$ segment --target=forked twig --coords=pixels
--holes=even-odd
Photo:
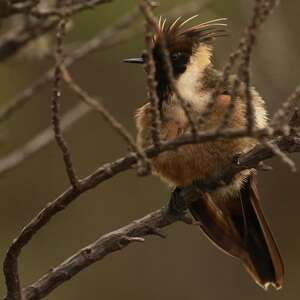
[[[170,55],[166,43],[166,41],[163,30],[160,31],[155,17],[152,12],[153,6],[149,0],[140,0],[140,7],[143,13],[148,24],[152,27],[154,32],[160,32],[159,40],[158,44],[160,48],[163,55],[164,70],[166,73],[170,88],[174,93],[178,100],[187,118],[189,126],[195,138],[197,134],[197,126],[194,119],[191,108],[188,102],[183,99],[176,85],[173,70],[172,64],[170,60]]]
[[[169,141],[152,146],[142,152],[137,148],[133,139],[121,125],[92,97],[81,88],[70,76],[66,68],[87,54],[97,49],[103,40],[97,39],[87,47],[80,48],[76,55],[63,62],[62,43],[62,37],[66,20],[64,14],[57,40],[57,63],[55,68],[53,102],[53,123],[56,135],[56,139],[64,155],[66,168],[72,185],[59,196],[43,208],[23,229],[18,236],[14,239],[7,252],[4,263],[4,272],[7,290],[6,300],[36,300],[44,298],[56,288],[90,265],[111,253],[123,249],[133,242],[144,242],[144,236],[151,234],[162,235],[158,230],[179,220],[175,217],[170,215],[165,207],[119,229],[103,236],[95,242],[82,249],[56,267],[52,269],[31,285],[21,289],[18,268],[18,259],[22,250],[40,230],[55,216],[73,202],[78,199],[80,195],[114,176],[131,168],[141,161],[146,162],[146,158],[150,159],[166,151],[175,150],[184,145],[209,142],[220,138],[232,139],[250,136],[264,142],[239,158],[239,164],[232,162],[216,177],[209,178],[200,184],[201,190],[205,191],[217,188],[223,183],[231,180],[237,173],[250,168],[256,168],[263,161],[277,155],[282,156],[283,151],[290,153],[295,152],[300,152],[300,139],[299,135],[300,121],[300,113],[297,109],[288,125],[292,129],[287,132],[282,133],[282,128],[268,128],[258,129],[253,126],[254,120],[249,120],[248,127],[239,129],[221,128],[198,132],[189,107],[177,91],[173,76],[173,71],[163,36],[161,45],[165,58],[165,66],[173,91],[181,103],[190,122],[191,132]],[[69,154],[69,152],[62,135],[64,127],[63,120],[59,117],[58,110],[61,75],[76,94],[87,104],[102,115],[118,132],[135,151],[115,161],[104,165],[78,183]],[[236,88],[245,83],[248,113],[253,114],[251,103],[249,66],[250,58],[258,29],[278,2],[274,0],[256,1],[256,21],[248,28],[251,32],[246,33],[238,50],[231,55],[229,61],[233,64],[241,57],[236,84]],[[300,93],[298,88],[295,93],[284,103],[282,109],[275,117],[275,124],[286,124],[287,116]],[[151,10],[151,3],[145,0],[141,2],[141,8],[148,24],[154,29],[158,26]],[[217,89],[221,88],[228,79],[232,69],[227,65],[224,70],[223,77]],[[29,89],[30,97],[53,77],[45,77],[36,88]],[[103,39],[110,38],[121,28],[117,27],[107,31]],[[45,142],[40,142],[36,148],[30,144],[29,150],[39,149]],[[155,89],[155,82],[151,77],[150,89]],[[123,25],[127,26],[131,23],[131,19],[125,19]],[[287,162],[293,167],[293,163],[289,159]],[[218,90],[212,100],[218,96]],[[214,104],[210,102],[208,109]],[[148,52],[151,50],[148,44]],[[152,77],[154,69],[152,65]],[[46,142],[50,140],[48,135]]]
[[[99,101],[92,97],[75,82],[66,68],[61,64],[60,69],[64,80],[80,99],[94,110],[100,114],[115,130],[126,142],[129,145],[130,149],[136,153],[139,159],[139,164],[138,162],[139,167],[138,172],[142,175],[146,175],[150,170],[150,166],[144,153],[136,144],[135,141],[131,135],[123,125],[106,109],[101,105]]]
[[[64,16],[58,26],[57,35],[56,61],[54,73],[54,79],[52,101],[52,121],[55,138],[57,143],[61,150],[66,169],[70,182],[74,189],[80,189],[80,184],[77,178],[73,165],[70,151],[66,142],[63,136],[60,122],[59,109],[59,101],[61,94],[60,83],[61,85],[61,66],[63,63],[63,38],[65,34],[65,30],[68,20],[67,16]]]
[[[148,89],[149,101],[151,105],[151,118],[152,116],[151,125],[151,131],[153,143],[156,147],[160,147],[160,139],[159,132],[161,124],[161,120],[163,117],[162,113],[159,107],[159,99],[157,93],[157,83],[155,77],[156,68],[154,59],[153,54],[153,40],[155,32],[153,31],[153,27],[148,24],[147,22],[146,27],[146,34],[145,39],[146,45],[145,58],[147,77]]]
[[[23,145],[13,151],[4,157],[0,158],[0,176],[4,175],[8,172],[13,170],[20,165],[25,161],[31,157],[36,154],[44,148],[51,142],[55,139],[52,126],[50,126],[43,130]],[[63,133],[70,129],[74,124],[82,119],[91,109],[85,104],[79,103],[63,115],[60,122],[61,128],[62,133]]]

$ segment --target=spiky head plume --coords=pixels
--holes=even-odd
[[[194,54],[198,55],[199,64],[201,64],[201,59],[205,60],[205,56],[211,56],[205,52],[210,51],[209,45],[217,37],[225,36],[224,23],[225,18],[216,19],[189,27],[186,26],[189,22],[195,19],[199,15],[195,15],[187,19],[178,18],[168,25],[167,19],[159,18],[158,25],[153,40],[153,54],[156,66],[156,70],[157,92],[162,102],[166,97],[169,89],[169,85],[165,70],[163,55],[160,42],[163,37],[165,40],[170,57],[173,68],[175,78],[177,78],[186,71],[188,65],[191,59]]]
[[[189,27],[186,27],[187,24],[199,16],[195,15],[187,19],[182,19],[182,17],[179,17],[169,24],[167,24],[167,19],[160,17],[158,23],[157,31],[153,37],[154,47],[159,43],[161,37],[164,36],[170,53],[180,50],[185,49],[192,48],[199,45],[201,43],[208,43],[212,42],[215,38],[220,37],[226,36],[224,26],[228,26],[224,22],[227,18],[221,18],[212,20]]]
[[[191,58],[195,55],[198,59],[194,60],[198,66],[199,72],[203,71],[200,66],[205,67],[210,63],[210,48],[209,46],[214,39],[218,37],[226,36],[224,28],[227,25],[223,22],[227,19],[221,18],[212,20],[189,27],[186,27],[188,23],[195,19],[199,15],[195,15],[186,19],[179,17],[171,23],[168,23],[166,18],[160,17],[157,25],[155,29],[156,31],[153,40],[153,55],[155,63],[155,74],[157,85],[157,92],[161,103],[168,98],[168,93],[170,90],[170,86],[164,63],[164,55],[161,48],[161,41],[164,37],[173,68],[174,76],[176,79],[185,72],[192,60]],[[145,57],[142,58],[128,59],[124,61],[131,63],[141,63],[145,62]]]

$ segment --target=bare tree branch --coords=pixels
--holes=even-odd
[[[113,25],[106,29],[99,32],[96,36],[76,50],[64,61],[64,66],[68,68],[90,54],[93,53],[99,49],[106,49],[122,42],[126,40],[136,33],[136,31],[128,31],[127,29],[130,24],[137,18],[138,14],[138,10],[134,9],[133,11],[123,16]],[[37,93],[47,84],[53,80],[54,68],[52,68],[43,75],[36,81],[18,95],[12,99],[8,101],[8,104],[1,108],[0,113],[0,122],[6,120],[14,113],[21,108]],[[125,31],[125,36],[123,35]]]
[[[0,38],[0,61],[3,61],[18,51],[28,43],[45,34],[56,27],[61,17],[64,13],[65,7],[63,6],[57,9],[49,9],[43,10],[37,7],[37,1],[31,1],[33,2],[26,5],[19,6],[9,5],[2,10],[4,12],[2,17],[7,17],[16,14],[23,14],[27,16],[32,16],[39,18],[38,22],[34,22],[33,26],[24,25],[21,29],[15,30]],[[68,9],[70,16],[88,9],[91,9],[98,5],[112,2],[112,0],[87,0],[70,6],[66,3],[65,5]],[[1,18],[1,10],[0,12],[0,16]]]
[[[36,39],[49,32],[56,27],[58,20],[39,20],[32,26],[21,27],[14,28],[10,31],[5,33],[4,35],[0,37],[0,62],[4,61],[9,57],[17,53],[21,48],[25,46],[30,42]]]
[[[54,79],[52,101],[52,122],[55,138],[58,145],[62,153],[67,175],[68,175],[71,184],[74,189],[80,189],[80,184],[78,180],[74,169],[70,151],[66,142],[63,136],[61,128],[59,110],[59,100],[61,96],[61,88],[60,88],[62,76],[61,71],[61,66],[64,60],[63,45],[63,38],[66,33],[65,31],[68,20],[67,13],[61,20],[58,26],[57,35],[56,61],[54,73]]]
[[[136,20],[139,15],[139,9],[133,9],[132,11],[123,16],[111,26],[106,29],[102,30],[93,38],[89,41],[85,43],[66,58],[64,65],[67,69],[96,51],[110,48],[127,41],[134,36],[142,32],[140,28],[129,29],[129,26]],[[45,87],[53,78],[54,69],[52,68],[43,75],[38,77],[40,78],[13,98],[7,101],[7,104],[0,108],[0,122],[3,122],[9,118],[26,104],[31,98]],[[187,15],[204,7],[211,0],[207,0],[199,4],[198,1],[194,0],[186,4],[176,7],[170,11],[170,16],[176,16],[179,14]],[[1,53],[1,46],[0,51]]]
[[[218,177],[210,178],[183,188],[189,190],[211,191],[229,182],[235,174],[246,169],[257,168],[261,162],[278,155],[287,160],[283,152],[300,152],[300,110],[296,111],[288,124],[286,115],[293,110],[294,101],[300,96],[298,90],[284,103],[282,109],[275,116],[275,123],[288,126],[290,130],[284,131],[282,126],[254,129],[251,98],[249,93],[250,83],[249,67],[252,50],[256,40],[257,31],[279,1],[271,0],[255,0],[254,16],[243,37],[237,50],[228,59],[233,66],[240,57],[241,59],[234,89],[245,83],[248,105],[248,126],[240,129],[230,129],[225,125],[219,128],[205,131],[197,131],[197,127],[189,106],[180,95],[175,83],[172,66],[163,33],[159,43],[164,56],[165,69],[173,91],[180,101],[190,123],[191,132],[170,141],[156,143],[142,152],[137,147],[133,139],[121,125],[93,98],[71,79],[66,68],[100,47],[108,47],[124,40],[124,36],[117,36],[118,31],[125,32],[126,39],[137,31],[126,29],[138,15],[136,10],[120,19],[120,21],[74,52],[72,56],[63,61],[62,40],[67,17],[65,13],[69,9],[71,14],[88,8],[87,3],[94,5],[110,1],[92,0],[75,2],[70,6],[66,3],[42,12],[37,5],[39,1],[29,0],[14,0],[7,6],[0,6],[3,10],[0,14],[7,16],[11,14],[28,12],[38,18],[54,19],[61,22],[58,32],[56,66],[19,96],[3,110],[0,119],[4,119],[19,108],[42,87],[53,78],[50,72],[54,71],[54,87],[52,102],[53,120],[55,136],[63,154],[66,168],[71,184],[67,190],[43,208],[23,229],[10,245],[4,260],[4,273],[7,290],[6,300],[35,300],[44,298],[56,288],[85,268],[115,251],[121,250],[132,242],[143,242],[146,235],[153,234],[161,236],[160,229],[179,220],[185,220],[184,216],[172,217],[165,207],[122,228],[105,235],[92,244],[79,251],[58,266],[52,269],[31,285],[22,289],[20,283],[20,275],[18,269],[18,259],[23,249],[39,231],[57,214],[65,209],[83,193],[120,173],[130,169],[140,162],[146,163],[150,159],[166,151],[173,151],[184,145],[209,142],[218,139],[234,139],[244,137],[252,137],[263,142],[239,158],[238,163],[234,162],[227,166]],[[74,121],[68,123],[66,117],[60,119],[58,110],[60,90],[61,73],[71,89],[86,103],[101,114],[118,132],[135,151],[113,162],[104,165],[79,182],[76,177],[68,148],[62,135],[63,130]],[[15,159],[5,170],[15,166],[47,144],[53,138],[47,130],[10,156]],[[158,110],[155,95],[154,64],[151,60],[151,46],[147,39],[150,74],[148,75],[149,91],[152,97],[153,113],[153,138],[157,139],[158,129]],[[158,25],[152,11],[153,4],[149,0],[140,1],[140,7],[148,24],[148,40],[150,37],[150,27],[156,31]],[[232,70],[232,66],[227,65],[224,70],[222,79],[217,90],[224,84]],[[231,110],[234,108],[234,90],[233,90]],[[207,109],[207,115],[213,104],[213,98]]]
[[[231,101],[224,115],[220,128],[224,128],[228,126],[229,119],[235,107],[235,103],[237,98],[237,93],[243,81],[245,85],[247,109],[247,124],[249,131],[253,130],[254,123],[253,108],[252,99],[250,91],[250,61],[253,50],[256,42],[258,31],[263,24],[267,19],[268,16],[272,13],[274,9],[280,2],[276,0],[255,0],[253,17],[250,23],[246,29],[245,33],[243,37],[240,42],[238,49],[236,51],[237,55],[232,57],[236,58],[235,59],[241,56],[241,62],[238,68],[237,75],[235,79],[231,93]],[[230,70],[234,65],[234,64],[225,66]],[[222,81],[221,86],[226,82],[226,81]],[[228,74],[227,69],[223,73]],[[226,78],[222,79],[226,80]]]
[[[115,130],[126,142],[130,147],[132,151],[136,152],[138,159],[139,164],[138,173],[144,175],[148,174],[150,170],[150,166],[145,155],[142,150],[136,144],[134,139],[131,135],[121,123],[116,119],[114,117],[110,112],[101,105],[99,101],[98,101],[92,97],[77,84],[75,82],[71,77],[70,73],[69,73],[65,67],[61,67],[61,71],[63,75],[63,78],[68,85],[76,94],[82,101],[88,105],[102,116]]]
[[[54,289],[67,280],[69,280],[79,272],[84,269],[113,252],[121,250],[135,240],[129,238],[143,237],[150,234],[157,234],[157,229],[162,228],[184,218],[181,216],[176,217],[169,214],[167,209],[164,207],[156,211],[115,231],[113,231],[103,236],[93,243],[82,249],[66,260],[58,266],[52,269],[29,287],[22,289],[26,299],[31,300],[37,300],[46,296]],[[226,168],[218,178],[209,178],[204,182],[198,182],[197,185],[202,191],[215,189],[222,186],[231,180],[235,174],[245,169],[256,168],[258,164],[262,161],[272,158],[274,154],[268,146],[258,145],[252,150],[240,157],[238,165],[234,162]],[[101,173],[103,177],[100,177],[99,171],[93,175],[85,179],[83,185],[87,187],[95,187],[94,177],[98,183],[106,177],[110,177],[128,168],[128,166],[134,163],[133,157],[128,156],[124,158],[104,167]],[[279,137],[272,140],[273,144],[278,146],[282,151],[293,152],[300,152],[300,135],[293,135],[288,137]],[[59,198],[56,201],[65,208],[71,198],[75,199],[70,190],[68,190]],[[300,125],[300,112],[296,111],[294,115],[294,123]],[[50,217],[44,209],[36,220]],[[147,153],[151,156],[151,148]],[[54,208],[53,203],[48,206]],[[61,206],[56,205],[56,210]],[[29,227],[28,231],[34,229]],[[109,175],[106,170],[110,170]]]
[[[83,10],[94,9],[97,5],[109,3],[113,1],[114,0],[87,0],[85,1],[81,1],[77,3],[72,3],[73,1],[69,3],[65,4],[65,7],[63,7],[55,9],[40,9],[36,7],[28,11],[28,14],[37,18],[45,18],[53,16],[61,17],[64,15],[66,6],[68,10],[68,14],[71,16],[77,13],[79,13],[83,11]],[[20,10],[15,12],[21,13],[23,12],[21,8]]]
[[[25,161],[42,150],[44,148],[51,142],[54,140],[53,128],[50,126],[39,133],[34,137],[19,148],[18,148],[6,156],[0,159],[0,176],[4,175],[8,172],[13,170]],[[83,118],[90,110],[90,108],[84,104],[80,103],[73,108],[62,116],[61,121],[61,128],[62,132],[69,130],[72,126]]]
[[[163,61],[166,73],[170,87],[178,99],[181,106],[187,118],[192,134],[196,137],[197,130],[197,126],[193,117],[190,105],[188,103],[185,99],[183,99],[176,85],[173,70],[172,64],[170,60],[170,56],[169,52],[167,48],[164,32],[160,30],[156,19],[152,11],[153,7],[154,9],[152,2],[148,0],[140,0],[140,6],[141,10],[144,15],[147,22],[152,27],[154,32],[160,32],[159,41],[159,45],[161,49],[163,56]]]
[[[70,188],[53,201],[49,203],[45,208],[24,227],[21,233],[12,243],[7,253],[4,263],[4,270],[7,286],[12,286],[11,281],[16,285],[17,271],[17,261],[21,251],[38,231],[49,222],[51,218],[64,209],[75,200],[84,192],[95,187],[102,182],[111,178],[119,173],[127,170],[137,163],[137,159],[135,155],[131,153],[124,157],[119,159],[114,162],[104,165],[92,174],[81,181],[81,189],[77,190]],[[234,163],[226,168],[220,177],[209,179],[200,185],[202,190],[215,188],[223,184],[231,178],[237,173],[245,169],[254,168],[262,161],[270,158],[274,156],[273,152],[269,147],[258,145],[248,153],[239,158],[239,164]],[[149,159],[164,151],[176,149],[181,145],[199,142],[203,143],[218,138],[235,138],[249,135],[247,131],[240,131],[224,130],[222,133],[218,132],[204,133],[198,137],[196,142],[194,136],[190,135],[162,144],[159,150],[155,147],[151,147],[146,150],[146,154]],[[298,133],[290,136],[284,136],[275,138],[272,142],[278,146],[283,151],[291,153],[296,152],[300,152],[300,138]],[[300,124],[298,118],[300,115],[298,110],[295,118],[292,118],[294,124]],[[261,130],[256,133],[265,136],[271,135],[269,131],[263,131]],[[295,132],[298,132],[297,127]]]
[[[128,30],[127,27],[135,20],[139,13],[139,9],[135,9],[122,17],[112,26],[102,31],[92,39],[80,47],[71,55],[66,58],[64,62],[64,67],[70,67],[74,64],[97,50],[107,49],[127,40],[138,33],[143,31],[136,29]],[[14,151],[9,155],[0,159],[0,176],[3,175],[19,166],[24,161],[28,158],[37,153],[53,140],[53,136],[50,128],[47,128],[22,146]],[[13,113],[19,110],[25,104],[48,83],[53,79],[54,68],[52,68],[39,78],[39,79],[13,99],[9,101],[8,105],[4,106],[0,112],[0,122],[5,120],[10,117]],[[85,115],[88,110],[83,106],[78,106],[78,109],[76,108],[62,117],[61,124],[63,131],[68,129],[83,116]],[[170,11],[170,16],[175,16],[179,14],[189,14],[202,8],[210,1],[204,1],[199,4],[198,1],[191,1],[183,6],[179,6]],[[119,33],[122,28],[121,34]]]
[[[288,118],[290,117],[291,112],[296,105],[300,98],[300,86],[298,86],[295,90],[282,104],[280,108],[274,115],[271,124],[276,128],[285,128],[283,127],[287,125]],[[286,130],[282,131],[286,133]],[[288,129],[287,134],[289,131]]]
[[[69,68],[89,55],[99,50],[110,48],[127,41],[134,36],[142,32],[139,28],[128,29],[130,25],[134,22],[139,15],[139,9],[133,9],[132,11],[123,16],[113,25],[101,31],[93,38],[89,41],[85,43],[65,59],[64,67]],[[53,68],[39,77],[40,78],[13,98],[7,101],[8,104],[4,105],[0,110],[0,122],[5,121],[21,108],[36,94],[52,80],[54,70]],[[176,16],[179,14],[183,15],[192,13],[204,7],[210,0],[203,1],[199,5],[198,1],[194,0],[184,5],[179,6],[170,11],[170,16]],[[0,54],[1,52],[1,40],[0,42]],[[54,28],[57,23],[52,25]]]
[[[272,13],[274,9],[280,2],[276,0],[255,0],[254,12],[251,20],[239,42],[237,49],[230,54],[228,61],[223,69],[221,81],[220,79],[215,90],[206,108],[199,117],[200,124],[203,124],[212,111],[216,100],[228,82],[230,75],[237,63],[238,59],[243,58],[238,69],[238,74],[234,83],[234,86],[231,93],[231,104],[225,114],[223,123],[220,128],[226,127],[227,122],[234,108],[237,90],[240,87],[242,80],[246,81],[246,87],[250,88],[250,82],[249,69],[250,59],[256,40],[256,36],[260,28],[267,19],[268,16]],[[251,104],[248,101],[248,109]],[[252,120],[249,121],[250,124],[251,126]]]
[[[161,111],[159,107],[159,99],[157,93],[157,83],[155,77],[155,71],[156,71],[154,58],[153,55],[153,41],[155,33],[154,34],[153,28],[148,22],[145,27],[146,31],[145,39],[146,49],[144,53],[146,66],[145,65],[145,69],[147,74],[148,96],[151,107],[151,116],[152,118],[151,123],[151,127],[152,141],[155,147],[160,147],[160,139],[159,132],[161,124],[162,115]]]
[[[166,209],[161,209],[133,222],[126,226],[111,232],[99,238],[98,240],[82,249],[66,260],[58,266],[52,269],[33,284],[24,289],[23,293],[28,300],[35,300],[42,299],[67,280],[69,280],[78,273],[94,263],[102,259],[113,252],[122,250],[133,242],[140,241],[139,239],[148,235],[157,235],[156,231],[152,228],[162,228],[176,221],[174,217],[168,215]]]

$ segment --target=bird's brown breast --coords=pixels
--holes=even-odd
[[[184,186],[190,184],[196,179],[202,179],[216,175],[233,160],[234,156],[250,148],[254,145],[254,140],[247,138],[239,139],[218,139],[214,141],[200,144],[191,144],[182,146],[176,150],[163,152],[153,159],[154,173],[161,177],[164,181],[173,186]],[[170,107],[170,114],[166,113],[166,117],[161,126],[160,137],[163,141],[171,140],[188,131],[187,121],[179,107]],[[138,143],[140,147],[145,148],[151,144],[151,123],[150,104],[145,105],[137,111]],[[208,129],[215,128],[219,125],[227,106],[229,105],[230,99],[228,95],[221,95],[218,99],[215,109],[206,121],[204,129]],[[244,106],[243,102],[237,102],[236,107],[229,121],[229,128],[240,128],[245,125]]]

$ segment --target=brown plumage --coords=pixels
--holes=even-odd
[[[254,174],[247,178],[240,191],[240,194],[230,198],[225,202],[215,201],[211,194],[207,193],[203,193],[199,196],[198,201],[191,203],[190,211],[196,220],[200,221],[201,227],[214,244],[226,253],[240,259],[251,276],[259,285],[265,289],[271,284],[278,289],[282,288],[284,271],[282,261],[277,247],[271,232],[262,212],[256,188],[256,179]]]
[[[196,179],[200,180],[217,174],[234,159],[235,155],[244,151],[252,147],[255,142],[253,139],[248,138],[246,139],[220,139],[215,141],[202,144],[190,145],[185,145],[174,151],[170,151],[162,153],[157,157],[153,159],[154,172],[167,182],[172,186],[185,186],[192,183]],[[171,140],[180,135],[188,131],[188,123],[183,111],[179,107],[177,103],[163,107],[165,116],[160,133],[161,140],[166,141]],[[151,122],[150,105],[149,103],[138,109],[136,116],[138,132],[137,142],[141,147],[145,148],[151,145]],[[214,110],[205,125],[207,129],[217,126],[220,122],[225,109],[229,103],[229,96],[224,95],[219,97]],[[236,108],[231,117],[229,124],[231,128],[240,128],[245,125],[245,120],[241,111],[245,109],[245,105],[241,102],[237,102]]]
[[[282,261],[278,250],[261,209],[256,189],[255,174],[254,170],[246,170],[236,175],[230,184],[211,193],[201,193],[197,201],[191,205],[190,210],[195,219],[199,220],[202,229],[217,246],[227,253],[240,259],[249,273],[258,284],[266,289],[270,284],[278,288],[282,287],[284,269]],[[156,68],[157,91],[163,117],[159,134],[162,141],[171,140],[189,131],[187,118],[176,97],[169,87],[168,79],[162,66],[162,56],[159,45],[161,33],[165,36],[176,80],[177,87],[182,97],[189,103],[195,118],[204,110],[215,88],[220,76],[218,72],[213,69],[211,62],[211,42],[214,38],[225,34],[219,26],[224,26],[223,19],[214,20],[187,28],[185,26],[193,17],[181,23],[179,18],[168,27],[165,21],[159,20],[159,29],[154,38],[154,45],[153,52]],[[256,141],[251,138],[241,138],[237,139],[218,139],[214,141],[201,144],[185,145],[174,151],[168,151],[160,154],[152,160],[153,164],[153,172],[172,187],[183,187],[190,184],[195,180],[199,180],[218,175],[227,165],[231,163],[237,154],[247,151],[256,145]],[[136,111],[136,122],[138,131],[137,142],[142,149],[152,145],[151,126],[151,103],[147,103]],[[231,78],[216,102],[212,112],[207,118],[203,129],[210,129],[219,127],[225,111],[231,101],[230,97],[233,78]],[[244,89],[242,85],[235,100],[235,107],[228,123],[228,127],[238,129],[246,126],[246,107]],[[262,128],[267,125],[267,121],[264,101],[255,90],[251,88],[254,110],[254,122],[256,128]]]

